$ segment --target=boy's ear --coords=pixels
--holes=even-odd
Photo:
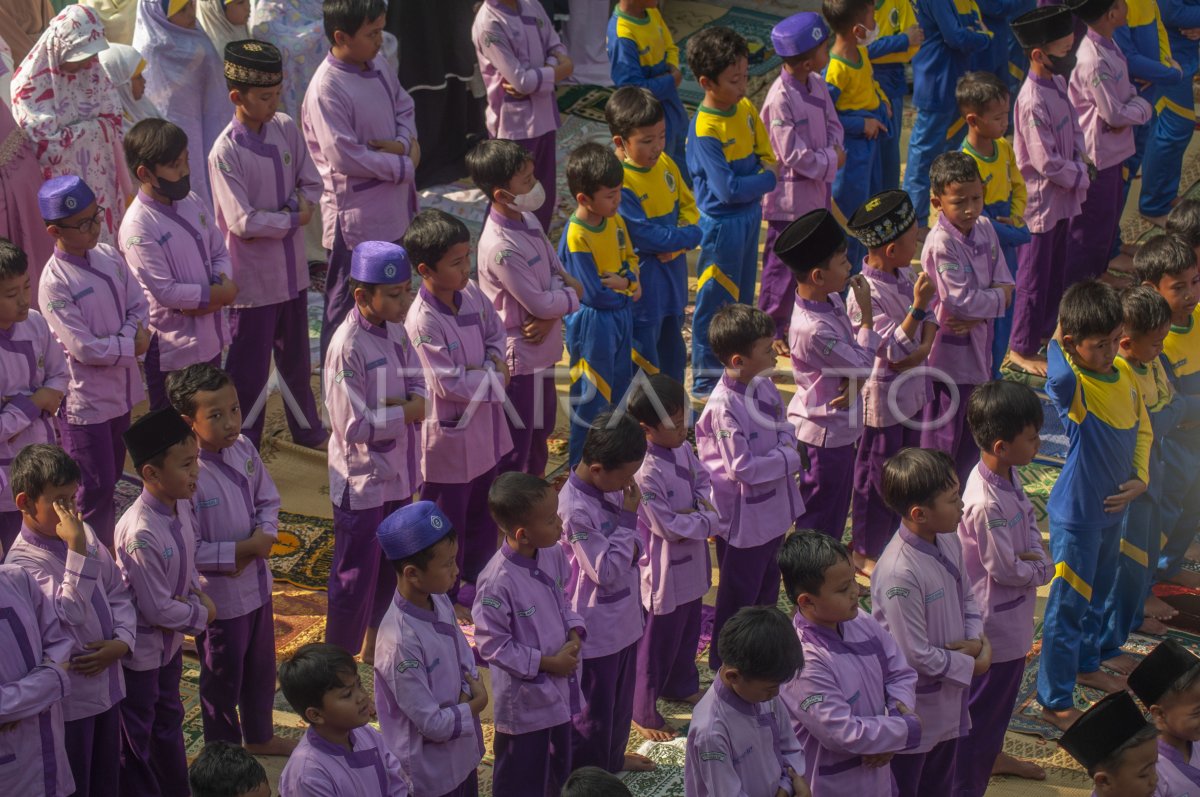
[[[333,46],[346,46],[348,40],[352,37],[344,31],[340,30],[335,30],[333,36]]]
[[[978,123],[978,114],[970,112],[964,116],[964,120],[968,127],[975,127]]]
[[[30,499],[27,493],[21,492],[15,496],[14,500],[19,511],[26,514],[33,515],[35,502]]]
[[[698,76],[697,81],[703,90],[707,91],[713,88],[715,84],[712,80],[705,76]]]
[[[813,597],[811,594],[804,592],[800,592],[795,595],[793,599],[798,611],[801,611],[805,609],[811,609],[813,604]]]
[[[151,183],[155,178],[153,171],[144,165],[140,165],[136,168],[135,175],[140,183]]]
[[[930,200],[930,204],[933,209],[940,211],[941,209],[941,201],[939,196],[931,192]]]
[[[616,135],[613,135],[612,139],[614,146],[619,149],[624,149],[625,145],[621,137]]]
[[[138,475],[144,482],[153,483],[157,483],[159,479],[159,473],[157,468],[148,463],[144,463],[138,470]]]
[[[731,686],[741,681],[741,675],[738,669],[726,666],[722,666],[719,672],[719,676],[724,683]]]
[[[231,89],[228,96],[232,104],[236,106],[242,105],[242,96],[240,90],[236,89]]]
[[[1076,343],[1072,335],[1062,334],[1061,339],[1062,345],[1065,350],[1073,353],[1076,348]]]
[[[419,263],[416,267],[416,271],[423,279],[427,279],[431,277],[431,275],[435,273],[434,269],[430,268],[426,263]]]
[[[919,504],[915,504],[908,509],[907,515],[908,519],[915,523],[921,524],[926,521],[926,508]]]
[[[1111,775],[1105,771],[1097,771],[1094,776],[1094,785],[1097,790],[1111,788],[1113,785]]]
[[[304,711],[304,717],[310,724],[315,725],[322,724],[324,720],[320,709],[316,707],[310,706]]]
[[[520,545],[524,545],[529,544],[528,534],[524,526],[517,526],[512,533],[513,539]]]

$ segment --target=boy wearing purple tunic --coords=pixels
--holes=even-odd
[[[332,48],[314,74],[306,92],[301,113],[304,138],[323,182],[321,201],[323,245],[329,252],[320,353],[323,362],[334,332],[355,304],[354,295],[347,283],[352,251],[365,240],[399,242],[417,209],[415,171],[420,159],[412,100],[401,86],[395,73],[379,56],[387,6],[384,0],[343,0],[325,5],[324,27]]]
[[[1161,775],[1155,770],[1161,758],[1158,746],[1158,732],[1154,724],[1146,722],[1141,709],[1127,692],[1121,691],[1107,696],[1091,707],[1060,737],[1059,746],[1070,754],[1086,771],[1094,784],[1093,797],[1155,797],[1161,794],[1157,789]]]
[[[1077,63],[1069,77],[1068,97],[1084,137],[1086,157],[1097,170],[1078,213],[1068,223],[1069,252],[1063,267],[1065,286],[1081,280],[1096,278],[1106,271],[1125,201],[1124,164],[1135,153],[1134,128],[1149,123],[1154,113],[1152,106],[1133,88],[1125,55],[1113,40],[1114,31],[1125,26],[1128,8],[1123,0],[1075,0],[1070,5],[1075,15],[1087,24],[1088,29],[1076,50]]]
[[[343,649],[331,644],[315,643],[303,646],[279,666],[280,687],[287,701],[309,726],[284,768],[279,781],[279,797],[408,797],[407,777],[379,731],[369,725],[373,707],[369,695],[363,687],[354,658]]]
[[[367,662],[373,657],[375,634],[394,593],[391,574],[376,538],[376,528],[393,510],[410,501],[421,483],[417,462],[421,441],[420,421],[425,417],[425,383],[403,322],[411,301],[411,268],[406,250],[393,243],[366,241],[353,251],[348,283],[356,302],[331,339],[322,374],[323,394],[329,414],[331,433],[328,454],[330,489],[333,511],[335,544],[328,582],[326,640],[349,650],[361,650]]]
[[[512,472],[499,475],[488,493],[489,510],[506,538],[481,575],[472,612],[476,622],[476,650],[491,669],[495,724],[493,790],[495,797],[525,797],[530,794],[557,794],[572,769],[571,718],[584,708],[579,682],[579,655],[586,632],[582,617],[569,607],[563,587],[572,577],[561,542],[562,526],[558,512],[558,494],[546,482],[528,474]]]
[[[198,635],[216,618],[216,606],[200,589],[195,564],[195,544],[199,536],[192,501],[199,476],[197,441],[191,429],[172,407],[145,414],[124,433],[123,438],[135,468],[143,483],[143,491],[119,520],[115,532],[116,558],[124,579],[132,593],[136,610],[137,634],[132,652],[123,661],[127,694],[121,705],[122,746],[120,775],[121,793],[133,797],[187,793],[187,761],[182,729],[183,709],[180,693],[183,635]]]
[[[871,595],[874,616],[898,644],[908,663],[918,673],[915,710],[922,723],[921,744],[891,760],[900,797],[952,794],[959,740],[970,728],[967,697],[972,678],[986,672],[991,662],[991,645],[982,631],[982,618],[964,575],[960,542],[956,534],[963,508],[954,461],[943,451],[907,447],[889,460],[885,466],[883,486],[887,503],[901,518],[901,527],[884,550],[872,576]],[[961,760],[964,766],[984,766],[990,772],[992,762]]]
[[[1042,768],[1031,762],[1017,760],[1002,751],[1003,741],[1032,643],[1037,588],[1048,584],[1054,574],[1053,563],[1043,547],[1034,509],[1023,490],[1017,469],[1029,464],[1037,454],[1043,417],[1041,402],[1030,387],[1012,382],[992,381],[979,386],[968,401],[967,420],[982,459],[972,472],[963,491],[964,515],[958,529],[966,578],[983,614],[983,631],[992,644],[992,667],[972,680],[968,705],[971,718],[971,731],[960,743],[954,794],[963,797],[983,797],[991,774],[1012,774],[1035,779],[1045,778]]]
[[[104,546],[112,550],[115,521],[114,488],[123,468],[126,451],[120,435],[129,427],[131,407],[145,397],[137,360],[149,348],[150,334],[146,328],[148,307],[140,284],[131,275],[120,252],[107,244],[99,244],[100,225],[97,214],[101,211],[90,188],[76,176],[59,176],[45,183],[38,192],[39,209],[57,245],[42,274],[37,305],[45,310],[45,319],[64,349],[69,378],[58,430],[64,447],[80,465],[81,475],[77,506]]]
[[[62,347],[56,342],[44,317],[30,308],[30,287],[26,254],[7,240],[0,238],[0,471],[7,472],[14,457],[26,445],[51,442],[55,437],[52,418],[59,410],[69,379]],[[11,491],[0,491],[0,548],[7,550],[19,534],[23,515],[16,506]]]
[[[571,608],[581,616],[589,630],[580,683],[587,706],[573,716],[572,753],[574,765],[594,765],[610,771],[654,769],[647,757],[625,753],[633,711],[638,643],[643,629],[638,562],[645,544],[637,531],[637,513],[642,493],[634,479],[646,453],[647,441],[639,425],[629,414],[603,411],[594,418],[585,439],[580,463],[573,469],[559,496],[558,514],[563,524],[563,545],[572,574],[565,588]]]
[[[404,238],[405,247],[423,282],[404,323],[429,387],[429,417],[425,420],[421,453],[422,499],[434,501],[464,537],[458,555],[461,583],[450,593],[460,618],[469,617],[467,612],[474,599],[474,584],[497,548],[496,527],[486,509],[488,491],[497,474],[500,461],[512,448],[505,408],[509,374],[505,328],[493,304],[470,277],[470,235],[463,222],[439,209],[418,213]]]
[[[133,649],[136,632],[136,614],[130,593],[111,554],[72,504],[81,478],[79,466],[62,448],[41,444],[25,447],[12,464],[14,496],[25,517],[21,533],[4,560],[31,573],[71,638],[70,693],[62,703],[65,745],[75,784],[75,794],[85,797],[110,793],[118,778],[120,749],[120,706],[126,690],[120,660]]]
[[[309,275],[304,246],[304,230],[321,195],[321,181],[297,123],[278,112],[284,68],[279,50],[272,44],[252,40],[229,43],[224,52],[224,73],[236,115],[218,137],[207,159],[217,224],[229,251],[234,278],[241,290],[229,314],[233,334],[226,367],[236,387],[246,423],[246,435],[256,447],[261,439],[273,355],[288,424],[294,442],[316,448],[327,440],[312,392],[307,307]]]
[[[485,0],[478,6],[471,34],[487,96],[486,124],[491,137],[516,141],[533,156],[535,177],[544,187],[556,186],[556,160],[555,139],[560,120],[555,91],[556,85],[572,75],[573,63],[541,4],[535,0]],[[532,210],[547,234],[556,204],[553,199]]]
[[[1187,797],[1200,788],[1200,737],[1194,717],[1200,706],[1200,659],[1174,639],[1168,638],[1157,646],[1129,675],[1129,687],[1149,710],[1150,716],[1158,731],[1157,797]]]
[[[75,787],[64,744],[62,702],[70,693],[71,684],[67,670],[74,640],[61,624],[52,600],[43,595],[35,578],[20,566],[0,564],[0,610],[7,620],[0,627],[0,722],[6,729],[3,736],[6,753],[0,766],[5,792],[30,797],[64,797],[74,792]]]
[[[788,340],[796,391],[788,406],[788,419],[795,427],[805,464],[799,483],[805,510],[796,518],[796,528],[812,528],[841,539],[850,507],[856,445],[862,432],[863,406],[858,386],[870,376],[875,352],[880,344],[880,335],[875,331],[870,286],[863,275],[851,276],[844,233],[830,212],[822,208],[807,213],[788,226],[775,242],[775,253],[787,266],[797,281]],[[839,292],[848,288],[859,310],[852,323]]]
[[[849,551],[836,539],[812,530],[799,530],[786,540],[778,556],[786,594],[797,610],[792,621],[803,650],[804,667],[780,692],[802,747],[814,795],[891,795],[895,789],[890,763],[895,754],[917,747],[922,737],[921,719],[914,713],[916,672],[907,664],[895,640],[870,615],[859,612],[859,590]]]
[[[230,340],[225,308],[236,299],[238,287],[227,275],[232,269],[224,240],[207,204],[190,189],[187,136],[176,126],[162,119],[147,119],[134,126],[124,137],[126,162],[142,185],[122,220],[120,235],[123,254],[148,299],[151,339],[145,358],[146,385],[152,409],[162,409],[169,405],[165,389],[166,374],[200,361],[218,365],[223,349]]]
[[[793,428],[785,417],[782,399],[770,378],[762,374],[774,368],[774,322],[763,311],[738,303],[719,309],[710,323],[709,338],[713,353],[724,364],[724,372],[696,425],[697,454],[712,480],[712,502],[718,512],[722,529],[715,543],[721,575],[716,600],[713,635],[717,636],[723,623],[745,605],[775,605],[778,599],[779,572],[775,557],[784,536],[804,507],[795,477],[803,466]],[[710,647],[709,664],[714,670],[720,668],[721,656],[717,646]]]
[[[695,704],[701,696],[696,654],[700,634],[702,601],[712,582],[708,538],[720,534],[720,519],[711,503],[711,480],[687,440],[689,406],[683,385],[665,374],[656,374],[637,385],[626,407],[646,435],[647,453],[634,479],[641,494],[637,525],[644,551],[641,561],[641,603],[646,612],[645,629],[638,649],[633,714],[634,727],[647,739],[662,741],[677,735],[656,708],[658,697]]]
[[[861,389],[864,407],[863,428],[854,462],[852,517],[852,560],[868,577],[900,520],[882,498],[882,474],[885,461],[904,447],[920,445],[919,419],[930,392],[929,377],[921,367],[929,354],[937,330],[935,283],[921,270],[915,276],[909,266],[917,248],[917,228],[914,209],[907,193],[895,188],[872,197],[847,221],[847,229],[868,248],[861,275],[870,287],[870,311],[879,340],[871,373]],[[861,319],[861,309],[853,292],[847,300],[847,311],[855,324]]]
[[[932,400],[925,405],[921,445],[947,452],[954,461],[959,483],[964,485],[980,454],[966,425],[966,404],[974,387],[992,378],[991,351],[994,319],[1003,317],[1015,287],[991,220],[983,217],[984,189],[978,166],[972,156],[959,151],[940,154],[931,168],[932,206],[939,213],[922,250],[922,269],[936,284],[938,296],[937,319],[939,326],[927,363],[933,370]]]
[[[688,731],[684,771],[686,797],[780,797],[813,797],[805,779],[805,759],[783,699],[779,695],[781,686],[791,680],[804,665],[800,644],[786,617],[776,607],[744,607],[725,624],[716,640],[724,661],[711,688],[696,706]]]
[[[172,405],[191,427],[199,442],[199,478],[193,503],[199,532],[196,542],[196,563],[200,584],[217,608],[216,619],[195,639],[201,662],[199,685],[205,739],[244,744],[251,753],[262,755],[287,755],[295,744],[274,735],[272,721],[275,669],[273,608],[271,598],[272,577],[267,561],[278,534],[279,495],[252,442],[241,433],[242,417],[237,390],[229,375],[209,364],[197,364],[171,374],[166,384]]]
[[[477,257],[479,286],[496,307],[506,333],[506,360],[511,374],[507,392],[517,416],[508,416],[507,423],[514,448],[499,461],[500,471],[520,470],[541,477],[548,459],[547,440],[556,423],[558,400],[552,371],[563,355],[563,316],[578,310],[584,287],[564,269],[545,231],[532,214],[545,203],[554,203],[536,177],[534,157],[514,141],[493,139],[479,143],[466,156],[467,175],[492,203],[479,240]]]
[[[381,523],[376,536],[397,577],[397,588],[379,631],[374,669],[375,703],[384,740],[409,777],[413,797],[476,797],[478,791],[477,766],[485,753],[479,715],[489,702],[470,647],[457,624],[447,591],[455,585],[457,534],[447,518],[432,502],[419,501],[397,510]]]

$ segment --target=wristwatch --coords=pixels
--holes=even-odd
[[[917,322],[923,321],[928,315],[928,311],[924,309],[920,309],[910,305],[908,308],[908,314],[912,316]]]

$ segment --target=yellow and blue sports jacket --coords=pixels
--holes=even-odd
[[[983,31],[981,21],[971,0],[915,0],[917,21],[925,35],[925,40],[913,58],[914,82],[913,103],[915,107],[931,111],[946,111],[956,108],[955,89],[958,79],[967,71],[972,53],[981,52],[991,45],[992,33]]]
[[[660,320],[666,316],[682,315],[687,301],[687,262],[682,252],[698,247],[703,233],[698,225],[699,215],[692,193],[682,178],[677,166],[664,151],[652,167],[643,169],[627,161],[623,164],[625,172],[620,211],[639,259],[639,275],[644,293],[633,309],[635,322]],[[657,256],[663,253],[680,253],[676,258],[664,263]]]
[[[773,173],[765,169],[764,165],[773,164],[775,159],[766,130],[753,103],[748,98],[743,98],[729,111],[721,111],[701,105],[690,126],[686,155],[688,169],[693,179],[693,187],[698,208],[705,215],[715,217],[739,214],[759,205],[763,196],[774,188],[776,180]]]
[[[1187,325],[1181,326],[1172,325],[1164,344],[1163,356],[1167,362],[1176,386],[1190,404],[1200,404],[1200,305],[1196,306]],[[1197,429],[1193,436],[1200,437],[1200,429]]]
[[[602,310],[624,310],[629,308],[632,294],[638,279],[636,255],[626,226],[620,214],[604,220],[598,227],[587,224],[572,214],[562,234],[558,251],[559,258],[568,272],[582,283],[584,290],[580,305]],[[600,281],[601,275],[614,273],[631,280],[628,289],[617,291],[605,287]]]
[[[875,0],[874,16],[878,31],[878,38],[866,48],[872,63],[877,66],[887,64],[902,64],[910,62],[917,51],[920,45],[910,46],[904,32],[916,23],[916,17],[911,0]]]
[[[1104,499],[1119,492],[1118,486],[1134,477],[1150,483],[1149,468],[1153,436],[1149,417],[1130,366],[1118,358],[1111,373],[1094,373],[1078,366],[1066,356],[1058,341],[1051,341],[1048,350],[1048,370],[1046,390],[1067,432],[1070,448],[1061,474],[1052,490],[1047,508],[1053,523],[1079,528],[1087,527],[1106,528],[1120,521],[1120,517],[1105,512]]]
[[[1187,29],[1200,28],[1200,0],[1162,0],[1160,7],[1162,21],[1167,31],[1170,50],[1172,55],[1181,67],[1183,75],[1193,75],[1200,64],[1200,43],[1183,36],[1181,31]]]
[[[995,151],[990,158],[981,155],[964,139],[962,150],[971,156],[978,165],[984,185],[985,214],[991,219],[1001,246],[1014,247],[1031,242],[1031,234],[1024,224],[1023,216],[1027,197],[1024,179],[1017,164],[1013,148],[1006,138],[995,139]],[[1003,216],[1009,218],[1012,223],[1007,224],[996,221]]]
[[[892,130],[887,97],[875,79],[866,47],[858,46],[858,63],[851,62],[836,55],[832,55],[824,75],[846,137],[863,138],[865,121],[872,118],[881,121],[885,126],[888,138]]]
[[[687,118],[670,67],[679,67],[679,50],[658,8],[646,9],[646,16],[641,18],[632,17],[617,8],[610,19],[607,31],[607,48],[612,80],[616,86],[634,85],[649,89],[663,104],[668,130],[678,130],[681,136],[686,128]]]
[[[1177,84],[1182,80],[1183,73],[1171,66],[1172,55],[1169,40],[1156,0],[1128,0],[1128,11],[1126,25],[1116,30],[1113,38],[1127,59],[1130,80],[1135,82],[1141,96],[1156,96],[1162,87]],[[1139,85],[1136,81],[1149,81],[1150,87]]]

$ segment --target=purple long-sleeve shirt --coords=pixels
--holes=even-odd
[[[1148,123],[1154,113],[1150,103],[1138,95],[1129,78],[1127,61],[1123,53],[1111,38],[1102,37],[1089,28],[1077,50],[1078,63],[1072,71],[1069,82],[1068,95],[1084,137],[1086,152],[1097,169],[1104,169],[1122,162],[1135,153],[1134,127]]]
[[[770,88],[763,102],[760,114],[781,171],[775,187],[763,197],[763,217],[768,220],[790,221],[812,210],[830,207],[832,185],[838,169],[837,149],[843,146],[843,126],[837,114],[826,83],[819,73],[811,73],[803,84],[783,70]]]
[[[1042,78],[1031,72],[1021,87],[1014,105],[1014,128],[1013,147],[1017,162],[1026,186],[1027,198],[1024,220],[1031,233],[1048,232],[1060,221],[1077,215],[1086,196],[1090,180],[1083,158],[1086,152],[1084,137],[1076,113],[1069,100],[1066,81],[1062,77]]]
[[[351,751],[327,741],[309,728],[289,757],[279,780],[279,797],[408,797],[409,791],[405,775],[398,760],[389,750],[381,733],[367,724],[349,731]]]

